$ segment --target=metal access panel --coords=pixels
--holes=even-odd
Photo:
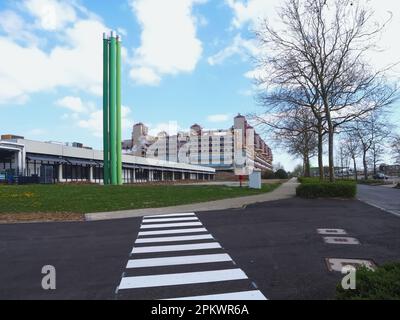
[[[357,245],[361,243],[358,240],[358,239],[351,237],[324,237],[324,242],[328,244],[340,244],[353,245]]]
[[[40,170],[40,183],[43,184],[54,184],[55,180],[54,179],[54,167],[50,165],[41,165]]]
[[[356,268],[362,266],[364,266],[371,270],[375,270],[376,269],[376,265],[373,260],[360,259],[338,258],[326,258],[325,260],[328,270],[331,271],[341,272],[345,266],[352,266]]]
[[[318,234],[327,235],[346,235],[347,233],[344,229],[324,228],[319,228],[321,229],[317,229]]]

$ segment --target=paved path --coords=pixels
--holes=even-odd
[[[358,185],[358,191],[357,198],[362,201],[398,216],[400,216],[400,189],[391,188],[380,186],[376,186]]]
[[[336,286],[344,276],[339,272],[329,270],[325,258],[372,260],[376,265],[400,259],[400,218],[356,200],[315,199],[311,200],[293,198],[285,200],[250,205],[243,209],[196,213],[185,217],[199,220],[181,220],[181,223],[201,223],[188,226],[165,226],[176,221],[165,221],[175,217],[140,217],[107,221],[0,225],[0,256],[4,263],[0,263],[0,299],[111,299],[136,298],[140,289],[143,297],[164,298],[176,298],[222,294],[244,294],[260,292],[269,299],[333,299]],[[355,237],[361,244],[326,244],[323,236],[316,231],[320,228],[344,229],[349,237]],[[57,289],[45,291],[40,287],[43,276],[41,272],[43,265],[53,265],[56,269]],[[230,270],[226,274],[227,280],[204,284],[193,283],[202,272],[222,270]],[[123,278],[132,276],[148,287],[115,290]],[[193,250],[185,251],[176,251],[179,245],[203,245],[208,242],[223,248]],[[166,278],[162,274],[169,274],[171,279],[187,283],[173,285],[160,285]],[[205,228],[206,231],[181,234],[171,232],[191,228]],[[175,238],[200,235],[213,238],[194,240]],[[207,274],[217,280],[221,280],[221,273]],[[193,256],[184,260],[185,264],[172,266],[173,263],[182,263],[182,256]],[[258,288],[247,287],[248,281],[254,281]],[[163,228],[155,228],[153,224],[164,224]],[[186,273],[184,277],[170,275]],[[174,242],[164,241],[171,237]],[[168,234],[158,233],[167,230]],[[166,295],[167,288],[171,291]]]
[[[170,299],[177,300],[266,300],[265,296],[258,290],[255,285],[235,263],[229,255],[207,230],[194,213],[185,213],[150,216],[143,218],[139,233],[117,290],[117,299],[141,300]]]
[[[295,196],[295,190],[298,184],[296,178],[293,178],[276,189],[274,191],[253,196],[240,197],[200,203],[184,205],[159,208],[153,208],[129,210],[98,213],[89,213],[85,215],[86,220],[89,221],[117,219],[160,214],[194,212],[213,211],[229,209],[242,208],[248,205],[263,202],[281,200],[291,198]]]

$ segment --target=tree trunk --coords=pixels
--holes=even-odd
[[[304,156],[304,175],[305,177],[309,177],[311,176],[310,169],[310,160],[307,152]]]
[[[364,179],[367,180],[368,180],[368,171],[366,157],[366,151],[363,151],[363,158],[364,174]]]
[[[356,160],[354,156],[353,159],[353,164],[355,177],[355,181],[358,181],[358,176],[357,169]]]
[[[323,157],[323,140],[322,125],[320,122],[318,125],[318,159],[319,175],[319,179],[322,180],[324,179]]]
[[[334,131],[330,122],[329,124],[328,141],[328,145],[329,151],[328,149],[329,159],[329,180],[330,182],[334,182],[335,179],[334,174],[334,140],[333,142],[334,136]]]
[[[377,154],[376,147],[374,144],[373,153],[373,166],[374,164],[373,172],[375,176],[377,173],[376,166],[377,168]]]

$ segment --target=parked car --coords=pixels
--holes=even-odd
[[[373,174],[373,179],[381,180],[385,180],[389,179],[389,177],[382,173],[378,173],[374,175]]]

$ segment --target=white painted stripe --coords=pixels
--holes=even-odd
[[[162,222],[185,221],[198,221],[198,218],[196,217],[179,217],[177,218],[166,218],[148,219],[143,219],[143,223],[149,223]]]
[[[190,228],[186,229],[175,229],[165,230],[149,231],[145,231],[139,232],[138,236],[156,235],[167,234],[173,234],[190,233],[207,232],[207,229],[205,228]]]
[[[247,279],[246,274],[240,269],[227,269],[223,270],[207,271],[183,273],[167,274],[145,276],[123,277],[119,286],[119,290],[126,289],[152,287],[167,286],[189,284],[204,283],[225,281],[234,280]]]
[[[192,244],[176,245],[158,246],[136,247],[133,248],[132,253],[142,253],[161,252],[176,251],[195,250],[212,249],[217,248],[221,248],[220,244],[216,242],[209,242],[211,243]]]
[[[210,295],[194,296],[177,298],[169,299],[164,299],[167,300],[267,300],[267,298],[258,290],[253,290],[249,291],[237,292],[218,294]]]
[[[214,239],[212,235],[208,234],[204,234],[206,235],[202,235],[182,236],[166,237],[146,238],[138,238],[135,243],[144,243],[163,242],[182,241],[198,240],[209,239]]]
[[[227,254],[210,254],[206,255],[191,255],[185,256],[167,257],[159,258],[139,259],[129,260],[126,268],[134,268],[151,267],[162,266],[183,265],[203,263],[218,262],[227,262],[232,261],[231,257]]]
[[[196,226],[202,226],[202,223],[200,222],[183,222],[181,223],[175,223],[157,224],[146,224],[141,226],[141,229],[160,228],[173,227],[177,227]]]
[[[155,215],[145,216],[145,218],[160,217],[164,217],[181,216],[192,216],[196,214],[194,213],[173,213],[171,214],[167,214]]]

